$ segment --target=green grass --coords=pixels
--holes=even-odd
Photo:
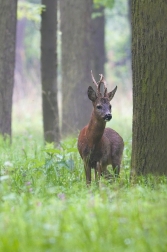
[[[140,177],[134,185],[129,180],[129,175],[130,157],[131,149],[130,142],[126,142],[123,164],[120,179],[114,181],[110,184],[102,180],[100,188],[96,188],[94,181],[89,189],[85,186],[85,178],[83,164],[78,154],[76,146],[76,139],[68,139],[61,143],[60,149],[54,149],[50,143],[44,147],[41,141],[27,135],[18,137],[14,137],[11,147],[7,141],[0,140],[0,218],[0,251],[41,252],[56,251],[99,252],[103,251],[107,252],[116,251],[139,252],[137,251],[148,252],[167,251],[167,181],[166,177],[158,178],[151,177],[145,178]]]

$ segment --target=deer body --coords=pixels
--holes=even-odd
[[[105,84],[104,78],[101,74],[101,78],[98,84],[95,81],[93,75],[92,76],[93,82],[97,84],[98,90],[98,95],[90,86],[88,89],[88,97],[92,102],[93,106],[93,110],[92,115],[90,121],[81,131],[78,138],[78,148],[80,155],[84,162],[84,165],[87,185],[91,183],[91,168],[95,168],[95,180],[99,179],[102,174],[107,177],[109,173],[106,167],[111,164],[113,168],[116,175],[119,175],[120,167],[124,145],[122,137],[115,131],[110,128],[105,128],[107,122],[112,118],[110,101],[113,97],[115,93],[117,88],[116,88],[111,92],[107,94],[107,89],[105,85],[105,94],[103,97],[100,92],[100,84],[103,83]]]

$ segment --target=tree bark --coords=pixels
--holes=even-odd
[[[41,66],[42,88],[42,97],[43,117],[44,133],[44,137],[46,142],[53,142],[57,143],[59,140],[59,125],[58,112],[57,89],[57,0],[47,1],[49,0],[42,0],[42,4],[46,6],[46,9],[42,12],[41,35]]]
[[[12,106],[12,101],[14,81],[14,77],[15,55],[15,51],[16,29],[16,24],[17,4],[17,0],[0,0],[0,132],[3,136],[8,135],[11,137],[11,128]]]
[[[14,102],[17,101],[20,97],[24,97],[26,92],[27,87],[26,82],[27,77],[25,73],[25,47],[24,45],[25,31],[27,19],[25,18],[22,19],[17,21],[17,25],[16,42],[16,51],[15,76],[15,82],[14,89],[13,100]]]
[[[81,129],[85,125],[87,124],[90,117],[92,104],[89,101],[87,95],[87,90],[88,86],[92,83],[91,78],[91,52],[92,54],[91,45],[91,22],[92,0],[69,0],[60,1],[61,21],[62,43],[62,55],[61,59],[62,63],[62,106],[63,104],[62,113],[62,132],[63,136],[70,134],[77,134],[77,130]]]
[[[104,74],[105,76],[104,69],[104,65],[106,61],[105,46],[105,23],[104,8],[102,5],[101,7],[93,9],[92,28],[92,68],[94,76],[97,79],[99,79],[99,74]]]
[[[149,174],[160,175],[167,175],[167,30],[166,26],[167,22],[167,2],[163,0],[145,1],[137,0],[132,2],[132,59],[133,81],[133,130],[132,153],[132,174],[143,175]]]

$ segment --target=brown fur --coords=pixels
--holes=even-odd
[[[89,184],[91,183],[91,168],[95,168],[95,179],[97,180],[103,173],[107,178],[108,171],[107,166],[111,164],[114,170],[115,175],[119,175],[122,156],[124,145],[122,137],[115,131],[110,128],[105,128],[106,125],[105,116],[111,114],[111,108],[110,101],[113,97],[116,91],[116,88],[105,97],[102,97],[101,94],[96,95],[95,91],[90,87],[88,89],[88,98],[92,101],[93,105],[93,110],[92,115],[90,121],[81,131],[78,138],[78,148],[81,158],[83,159],[86,177],[86,183]],[[99,110],[97,106],[102,106]]]

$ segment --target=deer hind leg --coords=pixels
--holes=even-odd
[[[114,160],[112,163],[113,170],[115,175],[115,177],[119,177],[120,169],[120,164],[121,162],[119,158],[115,159]]]
[[[104,178],[111,182],[112,178],[113,180],[113,176],[106,168],[104,172],[103,171],[104,177]]]
[[[124,145],[123,147],[123,144],[122,147],[114,153],[113,153],[111,161],[113,169],[115,176],[115,177],[119,177],[120,170],[122,158]]]
[[[99,182],[100,181],[100,177],[103,176],[104,176],[104,178],[109,180],[113,177],[111,173],[107,170],[107,166],[102,165],[100,162],[97,162],[97,164],[95,172],[95,177],[97,181],[97,178]]]
[[[97,168],[94,169],[95,175],[95,181],[97,186],[99,186],[99,182],[98,175]]]
[[[100,181],[101,171],[101,166],[100,162],[97,162],[97,166],[98,178]]]
[[[115,177],[119,177],[120,169],[120,165],[115,166],[117,167],[113,167],[114,172],[115,176]]]

